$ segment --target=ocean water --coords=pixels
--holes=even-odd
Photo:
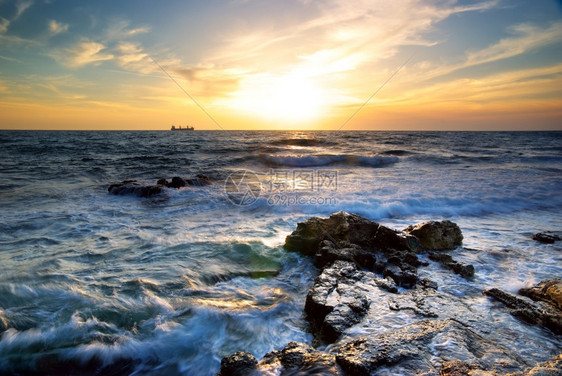
[[[283,250],[284,237],[311,215],[326,216],[342,209],[398,229],[430,219],[449,219],[457,222],[463,231],[465,248],[456,252],[456,259],[474,264],[477,272],[472,282],[446,272],[431,274],[442,290],[458,295],[483,320],[482,331],[511,347],[530,363],[547,359],[562,347],[561,340],[545,329],[528,326],[511,317],[507,311],[481,295],[482,289],[494,286],[513,292],[543,279],[562,276],[562,245],[542,245],[530,239],[537,231],[562,230],[562,132],[231,132],[209,131],[181,132],[58,132],[0,131],[0,331],[0,373],[32,373],[53,362],[99,367],[123,363],[127,374],[144,375],[213,375],[219,370],[221,358],[239,350],[249,351],[258,358],[293,341],[313,342],[303,315],[304,300],[317,272],[309,259]],[[167,190],[150,198],[107,194],[108,185],[131,178],[152,184],[159,178],[193,177],[203,173],[215,183],[209,186]],[[413,318],[404,316],[404,321],[381,317],[372,328],[357,328],[358,333],[402,326]],[[456,307],[442,307],[446,315]]]

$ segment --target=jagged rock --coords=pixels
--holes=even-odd
[[[376,257],[372,252],[366,251],[357,245],[356,244],[346,243],[342,242],[338,247],[331,240],[323,240],[320,245],[318,252],[314,255],[315,259],[316,265],[321,268],[337,260],[347,261],[352,262],[361,267],[371,268],[375,265]]]
[[[135,180],[126,180],[122,182],[110,185],[107,192],[117,195],[135,195],[141,197],[150,197],[158,194],[162,192],[162,185],[144,185]]]
[[[461,245],[463,238],[462,233],[458,225],[448,220],[440,221],[431,221],[416,225],[409,226],[403,231],[418,238],[423,247],[430,250],[445,250],[454,248],[457,245]]]
[[[8,329],[8,321],[4,315],[4,313],[2,309],[0,307],[0,334]]]
[[[557,278],[549,280],[545,280],[530,288],[523,288],[519,290],[519,294],[526,296],[536,301],[542,301],[548,303],[552,305],[562,311],[562,278]]]
[[[461,356],[467,361],[477,364],[485,369],[491,369],[500,358],[506,356],[498,353],[498,347],[480,336],[467,327],[454,320],[449,319],[433,321],[426,320],[401,329],[374,336],[360,336],[351,341],[344,344],[337,350],[336,360],[346,374],[353,375],[366,376],[371,374],[381,367],[399,366],[400,370],[394,373],[405,374],[437,374],[436,365],[431,360],[433,356],[432,347],[437,343],[451,339],[450,348],[440,348],[441,355],[447,358],[447,351]]]
[[[385,227],[357,215],[340,211],[327,218],[311,217],[307,221],[298,223],[295,231],[286,237],[285,248],[290,251],[299,252],[306,255],[316,255],[322,240],[328,240],[341,249],[340,244],[353,244],[367,250],[385,250],[389,249],[406,250],[417,250],[418,243],[416,238]]]
[[[562,376],[562,354],[559,354],[554,360],[540,363],[523,373],[522,376]],[[520,375],[514,374],[512,376],[518,376]]]
[[[162,178],[157,181],[157,185],[160,185],[168,187],[169,186],[169,182],[166,179]]]
[[[263,359],[258,364],[258,374],[273,374],[283,376],[294,375],[325,375],[344,376],[335,360],[335,355],[325,352],[316,350],[312,347],[303,343],[291,342],[281,350],[271,352],[265,355]]]
[[[562,333],[562,312],[551,304],[549,304],[542,302],[535,302],[529,299],[506,292],[496,288],[491,288],[483,291],[483,294],[492,297],[501,302],[509,308],[511,314],[531,324],[544,326],[550,329],[556,333]]]
[[[547,231],[547,232],[538,233],[533,236],[533,239],[542,243],[549,244],[562,240],[562,237],[557,233]]]
[[[255,357],[251,354],[246,352],[240,351],[222,359],[221,362],[221,367],[219,372],[217,376],[247,376],[253,372],[257,367],[258,362]]]
[[[355,284],[364,277],[366,272],[359,271],[354,263],[337,260],[329,267],[325,268],[320,275],[316,278],[313,286],[308,293],[305,305],[305,311],[314,331],[318,337],[328,342],[333,342],[349,327],[359,322],[367,312],[370,305],[365,293]]]
[[[456,261],[449,254],[443,253],[430,253],[429,258],[434,261],[440,262],[442,265],[465,278],[469,278],[473,276],[475,272],[474,266],[473,265]]]

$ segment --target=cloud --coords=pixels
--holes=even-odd
[[[474,52],[468,54],[466,65],[476,65],[495,61],[517,56],[540,47],[554,43],[562,40],[562,23],[556,23],[547,28],[540,28],[530,24],[520,24],[511,27],[511,32],[516,35],[515,37],[502,39],[497,43],[490,46],[484,49]]]
[[[0,33],[5,33],[8,29],[10,22],[10,21],[2,17],[0,17]]]
[[[65,62],[67,66],[76,67],[80,67],[89,64],[94,64],[113,59],[115,55],[108,53],[104,53],[106,46],[97,42],[87,40],[80,42],[73,47],[65,50],[66,56]]]
[[[54,20],[50,20],[48,23],[48,28],[49,32],[51,35],[55,35],[59,34],[68,30],[69,26],[68,24],[60,23]]]
[[[32,6],[33,2],[34,1],[28,0],[18,0],[16,3],[16,14],[14,18],[14,19],[18,19],[26,10]]]
[[[150,57],[142,48],[139,43],[123,42],[117,46],[114,52],[118,64],[122,67],[126,69],[145,74],[154,72],[157,68]]]

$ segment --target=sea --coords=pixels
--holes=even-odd
[[[318,271],[309,258],[283,250],[284,239],[301,222],[312,216],[326,217],[342,209],[396,229],[429,220],[449,219],[459,224],[464,236],[463,247],[453,252],[456,260],[473,264],[477,272],[471,281],[445,271],[428,276],[444,291],[457,295],[481,317],[489,318],[477,324],[493,339],[501,339],[528,361],[545,361],[560,351],[562,340],[547,329],[526,325],[480,292],[490,286],[513,292],[547,278],[562,277],[562,243],[541,244],[531,238],[537,232],[562,230],[562,132],[228,131],[0,131],[0,374],[41,374],[42,366],[55,364],[101,367],[124,363],[128,375],[215,375],[222,357],[244,349],[259,359],[269,351],[281,349],[290,341],[313,343],[303,309],[306,296]],[[205,174],[214,184],[166,190],[151,197],[109,194],[108,186],[128,179],[153,186],[158,179],[177,176],[188,179]],[[407,325],[411,319],[380,318],[376,330],[382,331]],[[444,315],[453,314],[456,307],[444,307]]]

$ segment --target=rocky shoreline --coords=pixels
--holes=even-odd
[[[218,376],[255,375],[358,375],[385,374],[426,375],[562,375],[562,351],[550,361],[539,364],[530,364],[503,344],[478,331],[478,317],[457,296],[440,290],[436,282],[419,276],[418,268],[443,268],[466,279],[468,284],[476,271],[472,265],[454,260],[451,253],[462,244],[463,237],[460,228],[451,221],[431,222],[410,226],[401,231],[391,229],[354,214],[339,211],[328,218],[313,217],[297,225],[296,230],[286,238],[285,247],[287,251],[297,252],[313,258],[320,271],[307,295],[304,311],[315,339],[313,346],[303,343],[291,342],[282,349],[270,352],[259,361],[253,355],[242,351],[223,358]],[[542,282],[532,288],[522,289],[517,295],[494,288],[483,291],[485,295],[502,302],[515,317],[521,318],[524,322],[545,327],[557,334],[562,333],[562,280],[558,278]],[[358,325],[368,326],[379,315],[398,315],[403,311],[412,312],[415,318],[411,324],[394,329],[365,335],[352,330]],[[447,317],[440,307],[455,307],[455,315]]]

